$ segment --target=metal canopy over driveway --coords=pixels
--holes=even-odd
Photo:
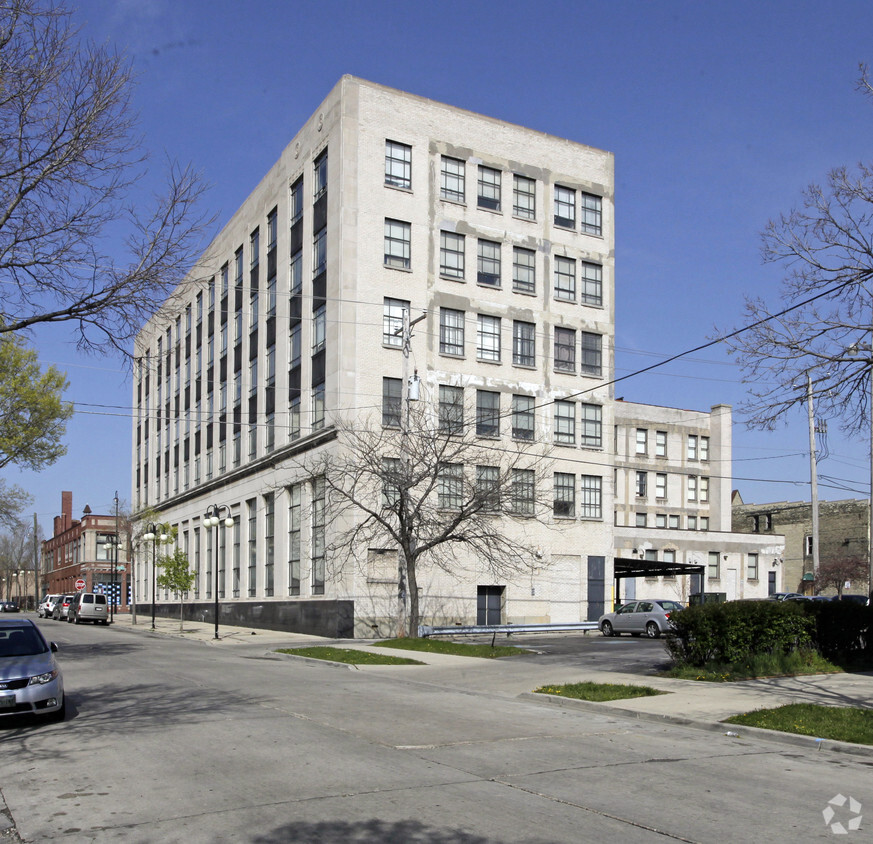
[[[621,593],[621,581],[625,578],[685,575],[699,575],[701,590],[706,566],[702,564],[670,563],[663,561],[649,560],[633,558],[617,558],[614,561],[615,595],[615,603],[619,604]]]

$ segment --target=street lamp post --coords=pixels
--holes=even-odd
[[[156,597],[156,564],[157,546],[158,542],[166,542],[168,538],[167,534],[163,532],[163,525],[153,524],[149,525],[148,530],[143,536],[143,540],[152,542],[153,552],[152,600],[151,617],[151,629],[155,631]]]
[[[118,537],[117,534],[106,540],[103,546],[109,556],[112,569],[111,574],[110,622],[114,624],[114,610],[116,598],[115,587],[115,575],[117,567],[118,555]]]
[[[234,525],[234,520],[230,514],[230,508],[226,505],[213,505],[208,506],[203,522],[206,528],[212,527],[216,528],[213,549],[214,589],[214,622],[215,628],[214,639],[219,640],[219,584],[218,551],[219,535],[218,528],[222,521],[220,513],[225,510],[228,515],[223,521],[225,527],[229,528]]]

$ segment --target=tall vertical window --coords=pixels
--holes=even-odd
[[[602,519],[602,480],[601,476],[584,475],[580,475],[580,514],[582,518],[595,519]]]
[[[446,308],[440,308],[440,354],[463,356],[464,352],[464,311]]]
[[[581,345],[580,372],[584,374],[598,376],[602,375],[602,336],[598,334],[582,331],[580,334]]]
[[[602,265],[584,261],[580,261],[580,274],[581,302],[586,305],[601,306],[603,301],[602,292]]]
[[[557,226],[574,229],[576,224],[576,194],[575,190],[558,185],[554,186],[554,224]]]
[[[411,228],[410,223],[386,218],[384,225],[384,264],[389,267],[409,269],[411,264]]]
[[[514,512],[525,515],[532,515],[534,511],[535,476],[534,470],[522,469],[512,469],[510,496],[511,507]]]
[[[251,499],[246,502],[247,510],[247,546],[248,554],[247,577],[247,593],[249,597],[254,597],[256,593],[257,557],[257,503],[255,499]]]
[[[580,406],[581,428],[580,433],[580,443],[583,447],[596,448],[602,448],[602,407],[599,405],[582,403]]]
[[[438,424],[440,433],[455,434],[463,433],[464,421],[463,388],[449,385],[439,385]]]
[[[602,234],[602,198],[598,196],[585,193],[581,193],[581,232],[598,236]]]
[[[313,342],[312,353],[314,354],[324,349],[326,340],[326,305],[320,305],[313,314]]]
[[[501,285],[501,244],[497,242],[479,239],[478,245],[477,280],[479,284],[496,287]]]
[[[709,477],[702,476],[699,480],[699,500],[704,503],[709,501]]]
[[[295,484],[288,489],[289,506],[288,521],[289,528],[288,543],[288,595],[300,595],[301,559],[301,484]]]
[[[499,211],[501,207],[501,171],[484,165],[478,165],[478,186],[477,203],[480,208],[485,208],[490,210]]]
[[[576,260],[560,256],[556,256],[554,260],[554,294],[556,299],[564,301],[575,301],[576,297]]]
[[[699,452],[700,460],[705,461],[709,461],[709,450],[710,438],[707,436],[701,436],[699,443]]]
[[[326,270],[326,229],[324,228],[314,235],[313,242],[313,277],[317,276]]]
[[[290,293],[293,295],[302,292],[303,272],[302,250],[299,250],[291,256],[289,268],[289,273]]]
[[[395,508],[401,500],[400,496],[401,488],[401,462],[400,458],[383,456],[382,461],[382,506],[388,508]]]
[[[513,323],[513,364],[520,366],[535,367],[535,324],[516,320]]]
[[[386,139],[385,158],[385,184],[396,187],[411,189],[411,146]]]
[[[513,247],[513,291],[532,294],[536,292],[535,261],[535,251],[519,247]]]
[[[253,273],[255,273],[259,265],[260,246],[259,248],[260,241],[259,228],[256,228],[252,233],[250,237],[250,268]]]
[[[290,336],[290,364],[291,368],[299,366],[301,359],[301,325],[299,322],[294,325],[292,325],[289,332]]]
[[[264,585],[265,595],[271,597],[274,593],[275,540],[275,499],[273,493],[267,493],[264,497],[265,550],[264,557],[265,581]]]
[[[554,368],[556,371],[575,372],[576,338],[576,330],[560,327],[555,327],[554,332]]]
[[[293,225],[302,218],[303,212],[303,180],[301,176],[290,188],[289,203],[289,210],[290,220],[289,225]]]
[[[698,477],[691,475],[687,477],[686,485],[687,491],[687,499],[690,503],[698,500]]]
[[[486,466],[478,465],[476,469],[476,495],[482,502],[482,510],[486,512],[494,512],[498,510],[500,505],[500,469],[496,466]]]
[[[648,429],[638,428],[636,430],[636,444],[635,453],[638,455],[646,455],[648,452]]]
[[[323,383],[313,387],[312,394],[312,426],[313,430],[321,429],[324,425],[325,421],[325,386]]]
[[[556,400],[554,403],[554,421],[555,425],[554,438],[556,443],[567,445],[575,445],[576,439],[576,405],[573,401]]]
[[[500,420],[500,393],[495,391],[477,390],[476,417],[476,433],[481,436],[494,437],[499,436]]]
[[[463,279],[465,269],[464,236],[450,232],[440,231],[440,275],[454,279]]]
[[[328,163],[327,151],[325,150],[315,161],[313,165],[314,173],[314,199],[317,200],[327,191]]]
[[[635,493],[638,498],[645,498],[647,495],[647,479],[648,473],[644,471],[637,471],[635,474]]]
[[[400,348],[403,342],[402,332],[403,324],[403,310],[409,311],[410,301],[385,297],[383,301],[383,345]]]
[[[720,575],[720,552],[716,551],[710,551],[708,554],[708,558],[707,575],[709,579],[718,579]]]
[[[688,435],[687,442],[687,460],[698,460],[698,439],[697,435]]]
[[[401,395],[402,387],[402,379],[383,377],[382,382],[383,386],[382,397],[382,422],[383,426],[392,427],[400,427],[401,423],[401,411],[402,399]]]
[[[536,216],[535,189],[536,184],[534,179],[518,175],[513,175],[513,214],[518,217],[529,220],[534,220]]]
[[[656,431],[655,446],[655,457],[667,457],[667,432],[663,431]]]
[[[575,517],[575,474],[556,472],[554,475],[554,491],[553,512],[555,516],[562,517]]]
[[[450,157],[442,156],[441,163],[440,198],[460,202],[465,202],[465,161]]]
[[[277,209],[275,208],[268,214],[267,221],[267,232],[268,236],[267,249],[271,250],[275,248],[278,234],[278,224]]]
[[[464,502],[463,485],[464,477],[462,464],[446,464],[440,466],[438,477],[438,506],[443,509],[459,510]]]
[[[535,426],[535,403],[533,397],[515,394],[512,399],[512,435],[514,439],[529,441],[534,440]]]
[[[758,553],[749,553],[747,556],[747,568],[746,577],[750,580],[758,580]]]
[[[656,498],[663,500],[667,498],[667,475],[664,473],[656,473],[656,484],[655,488],[656,492]]]
[[[477,359],[482,361],[499,362],[501,358],[501,318],[480,314],[477,317]]]
[[[312,484],[311,532],[311,560],[312,564],[311,581],[311,591],[313,595],[320,595],[325,593],[325,545],[326,511],[325,482],[323,478],[316,478]]]

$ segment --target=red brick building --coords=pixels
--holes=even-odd
[[[113,596],[117,611],[128,611],[130,603],[130,530],[126,520],[115,515],[95,515],[86,504],[81,519],[73,519],[73,492],[63,491],[61,515],[54,517],[53,536],[42,543],[42,593],[75,594],[77,580],[85,580],[84,591],[100,592]],[[117,559],[117,568],[113,573],[113,565]],[[117,557],[115,548],[117,539]]]

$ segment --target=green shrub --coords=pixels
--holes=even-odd
[[[873,660],[873,608],[849,602],[804,601],[799,603],[812,622],[812,643],[821,655],[829,659],[844,662],[859,662]]]
[[[814,621],[798,602],[736,601],[723,603],[711,603],[687,608],[670,616],[676,630],[667,636],[667,647],[676,664],[681,665],[703,666],[709,663],[731,664],[740,662],[754,655],[765,654],[786,654],[798,649],[810,648],[813,644]]]

